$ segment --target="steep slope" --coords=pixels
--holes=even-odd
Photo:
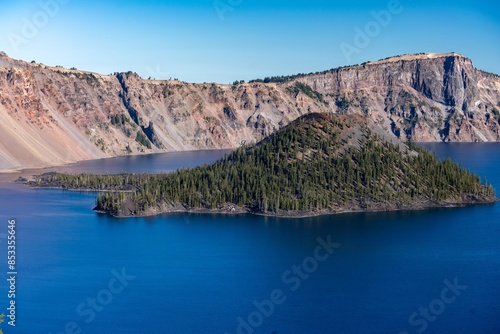
[[[379,61],[304,77],[300,79],[317,91],[324,94],[335,92],[336,104],[342,106],[346,113],[359,113],[371,118],[389,132],[404,140],[423,141],[454,141],[458,142],[491,141],[499,141],[500,105],[500,77],[495,75],[480,71],[474,68],[470,59],[455,53],[449,54],[422,54],[394,57]]]
[[[274,78],[231,85],[209,84],[193,84],[177,81],[144,80],[132,72],[105,75],[14,60],[0,52],[0,170],[62,164],[81,160],[121,155],[183,150],[227,148],[237,147],[243,142],[256,142],[304,114],[312,112],[328,112],[366,115],[397,139],[419,141],[498,141],[500,114],[500,77],[474,69],[469,59],[457,54],[424,54],[395,57],[380,61],[313,74]]]
[[[146,215],[175,211],[244,212],[284,216],[304,216],[351,211],[393,210],[486,203],[496,200],[493,189],[480,183],[479,178],[448,160],[443,162],[422,149],[410,148],[391,138],[382,130],[362,116],[323,114],[314,113],[303,116],[257,144],[243,147],[216,163],[165,175],[107,175],[103,176],[81,175],[44,175],[31,184],[35,186],[55,186],[71,189],[88,189],[129,190],[127,193],[109,193],[99,196],[96,209],[117,216]]]

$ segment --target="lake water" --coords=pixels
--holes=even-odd
[[[500,333],[500,204],[461,208],[389,213],[351,214],[291,220],[244,215],[234,216],[174,214],[151,218],[115,219],[91,212],[96,194],[27,188],[13,183],[0,183],[0,246],[6,255],[7,220],[16,219],[17,237],[16,326],[12,328],[5,322],[0,326],[5,333],[184,333],[425,333]],[[95,172],[156,172],[213,161],[224,153],[214,151],[104,160],[68,167],[81,171],[80,167]],[[485,177],[500,191],[500,144],[428,144],[441,157],[449,157]],[[8,314],[7,282],[3,279],[0,288],[0,307]],[[2,256],[0,263],[5,278],[7,271],[6,256]]]

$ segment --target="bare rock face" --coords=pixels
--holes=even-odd
[[[322,74],[309,76],[302,79],[318,91],[325,94],[337,92],[336,102],[341,101],[341,105],[346,105],[345,112],[366,114],[398,138],[405,140],[422,141],[499,141],[500,77],[474,69],[470,60],[458,54],[422,54],[396,57],[371,63],[326,72]]]
[[[132,72],[107,75],[14,60],[0,51],[0,170],[55,165],[82,160],[132,154],[201,149],[234,148],[245,142],[254,142],[284,126],[301,115],[313,112],[329,112],[345,114],[360,114],[373,120],[395,138],[417,141],[499,141],[500,99],[500,77],[477,70],[469,59],[457,54],[425,54],[401,56],[370,63],[313,74],[231,85],[207,84],[193,84],[177,81],[144,80]]]

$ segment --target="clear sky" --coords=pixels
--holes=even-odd
[[[190,82],[213,82],[226,83],[275,75],[282,75],[324,70],[400,54],[427,52],[458,52],[472,59],[476,67],[500,75],[500,6],[497,1],[389,0],[385,1],[341,0],[322,1],[316,0],[175,0],[165,1],[143,0],[139,1],[123,0],[60,0],[12,1],[0,0],[0,49],[14,58],[88,70],[105,74],[131,70],[146,78],[150,76],[159,79],[177,78]]]

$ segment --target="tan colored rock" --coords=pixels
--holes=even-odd
[[[424,54],[400,56],[370,63],[291,78],[282,83],[266,83],[258,82],[233,85],[207,84],[193,84],[177,81],[144,80],[132,72],[106,76],[94,73],[14,60],[0,52],[0,170],[57,165],[82,160],[123,155],[186,150],[232,148],[261,139],[303,114],[313,112],[328,112],[363,115],[371,119],[393,136],[403,140],[424,141],[499,141],[500,97],[500,77],[477,70],[469,59],[457,54]]]

